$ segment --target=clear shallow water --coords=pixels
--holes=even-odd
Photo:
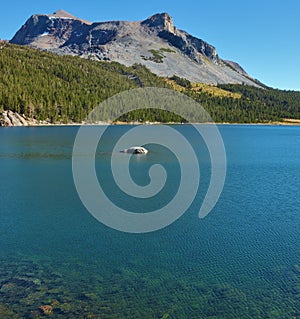
[[[138,235],[122,233],[111,229],[96,221],[86,210],[78,198],[72,177],[71,156],[73,144],[78,128],[74,127],[40,128],[1,128],[0,133],[0,246],[0,318],[41,318],[45,315],[39,307],[43,305],[51,305],[52,316],[56,318],[264,318],[300,318],[300,199],[299,195],[300,175],[300,127],[250,126],[223,126],[219,127],[226,147],[228,164],[227,180],[221,198],[212,213],[202,220],[197,217],[199,205],[208,184],[209,170],[201,143],[188,126],[178,126],[178,130],[187,136],[193,143],[202,160],[200,164],[202,179],[198,197],[187,212],[171,226],[156,232]],[[174,195],[178,166],[174,158],[153,144],[152,155],[139,162],[133,158],[133,176],[137,182],[142,183],[147,168],[158,159],[162,160],[170,175],[171,186],[166,188],[159,201],[148,201],[147,205],[150,210]],[[109,178],[108,166],[111,148],[117,137],[129,128],[115,125],[110,130],[96,156],[96,168],[99,175]],[[113,198],[126,207],[136,206],[139,211],[146,202],[130,202],[108,181],[104,187],[114,189]]]

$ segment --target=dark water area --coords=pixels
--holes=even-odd
[[[204,219],[198,219],[199,207],[209,183],[209,158],[202,153],[204,146],[188,125],[174,127],[192,143],[200,159],[201,181],[197,197],[185,214],[168,227],[150,233],[133,234],[117,231],[102,224],[89,213],[80,200],[74,184],[72,172],[72,148],[79,127],[0,128],[0,318],[113,318],[155,318],[159,319],[196,318],[210,319],[231,318],[300,318],[300,127],[291,127],[248,125],[218,125],[225,144],[227,160],[227,175],[224,189],[213,211]],[[109,169],[112,147],[118,137],[132,127],[126,126],[112,126],[108,131],[95,157],[95,167],[99,178],[104,180],[103,187],[110,192],[111,200],[127,209],[131,207],[140,212],[146,212],[166,204],[177,192],[180,164],[173,155],[156,145],[149,145],[150,153],[143,159],[133,158],[131,162],[133,179],[142,184],[150,165],[158,161],[165,165],[169,180],[159,199],[129,201],[117,188]],[[120,161],[128,154],[119,154]],[[159,125],[148,129],[159,130]]]

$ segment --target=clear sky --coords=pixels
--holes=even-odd
[[[78,17],[95,22],[113,20],[142,20],[157,12],[168,12],[173,18],[176,26],[202,39],[215,46],[221,58],[238,62],[253,77],[274,88],[300,90],[300,0],[216,0],[211,1],[191,0],[117,0],[113,1],[89,0],[44,0],[40,1],[32,0],[2,1],[0,15],[0,39],[11,39],[14,34],[31,15],[37,13],[52,13],[58,9],[62,9]]]

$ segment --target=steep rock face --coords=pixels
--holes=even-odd
[[[26,45],[30,45],[37,48],[46,49],[52,49],[57,48],[64,44],[69,38],[75,30],[81,27],[88,26],[89,23],[72,16],[64,11],[58,11],[51,15],[32,15],[15,35],[10,42],[15,44]]]
[[[47,15],[32,15],[12,39],[10,43],[32,46],[36,48],[48,50],[58,54],[69,54],[97,60],[117,61],[128,66],[137,63],[144,64],[153,72],[161,76],[171,76],[176,75],[187,79],[211,84],[224,83],[245,83],[251,85],[258,86],[237,63],[220,59],[214,46],[175,27],[172,17],[166,13],[156,14],[145,20],[136,22],[116,21],[91,23],[75,17],[64,11],[58,11],[53,14]]]
[[[168,41],[172,45],[181,51],[195,61],[199,63],[203,62],[203,56],[215,63],[218,64],[220,61],[215,48],[204,41],[200,39],[194,37],[182,31],[177,31],[174,33],[165,30],[158,32],[158,36]]]
[[[174,34],[176,29],[175,28],[174,23],[172,18],[169,14],[165,13],[161,13],[163,14],[156,14],[145,20],[141,23],[141,25],[146,26],[150,28],[153,28],[157,30],[163,30]]]

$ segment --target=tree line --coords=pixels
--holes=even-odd
[[[145,67],[139,64],[128,67],[115,62],[99,62],[71,56],[58,56],[48,52],[36,50],[28,47],[1,43],[0,48],[0,110],[11,110],[39,120],[48,120],[52,122],[82,122],[89,112],[106,99],[120,92],[139,87],[156,87],[174,89],[166,80],[153,74]],[[241,123],[277,121],[286,118],[300,119],[300,92],[277,90],[270,88],[260,88],[235,84],[221,84],[217,87],[228,92],[237,93],[238,98],[234,98],[230,95],[224,96],[212,93],[208,90],[195,90],[194,85],[187,80],[174,75],[171,79],[177,83],[182,92],[202,105],[216,122],[237,122]],[[119,119],[123,121],[137,121],[184,122],[184,118],[172,113],[152,108],[153,109],[131,111]],[[194,109],[183,112],[191,118],[199,111]],[[106,118],[110,117],[110,110],[106,110]]]

